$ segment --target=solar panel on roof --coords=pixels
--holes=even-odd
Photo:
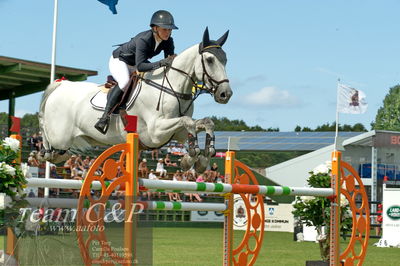
[[[334,143],[335,132],[258,132],[236,131],[215,131],[216,139],[215,144],[217,150],[226,150],[227,148],[229,137],[233,137],[238,138],[238,145],[241,150],[261,150],[265,151],[269,150],[280,151],[292,151],[296,150],[307,151],[313,151],[325,147]],[[356,136],[364,132],[339,132],[339,137],[348,138]],[[199,139],[199,145],[202,149],[204,145],[205,132],[201,132],[198,137]]]

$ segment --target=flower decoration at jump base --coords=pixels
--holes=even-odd
[[[8,137],[0,142],[0,193],[4,193],[14,199],[17,195],[22,193],[23,188],[26,183],[25,177],[22,171],[21,166],[17,163],[18,153],[20,148],[20,144],[18,140]]]
[[[297,197],[293,204],[294,209],[293,214],[299,223],[309,226],[314,226],[316,229],[318,234],[316,240],[319,244],[321,259],[324,261],[329,261],[330,235],[329,237],[330,225],[330,210],[331,202],[327,197],[300,196],[302,197]],[[331,163],[330,161],[323,164],[319,165],[311,171],[309,172],[310,176],[307,180],[308,186],[315,188],[331,188]],[[352,231],[352,219],[348,201],[345,196],[341,194],[340,203],[341,206],[340,211],[340,235],[346,237],[344,236]]]
[[[3,208],[0,211],[0,227],[10,227],[14,229],[19,226],[19,224],[16,218],[18,217],[20,208],[25,207],[27,203],[24,199],[25,195],[23,189],[27,182],[20,164],[17,163],[19,154],[20,144],[18,140],[11,138],[5,138],[4,140],[0,140],[0,191]]]

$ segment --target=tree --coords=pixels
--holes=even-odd
[[[360,123],[357,123],[353,125],[353,131],[358,132],[366,132],[367,130],[364,125]]]
[[[371,125],[373,129],[381,130],[385,130],[400,131],[400,85],[396,85],[390,89],[383,102],[383,106],[379,108],[375,120]]]
[[[4,112],[1,112],[0,115],[0,124],[7,124],[8,122],[8,114]]]
[[[229,120],[228,118],[224,117],[219,118],[215,116],[210,117],[213,121],[215,125],[215,131],[279,131],[279,128],[268,128],[267,130],[263,128],[258,125],[254,126],[249,126],[242,120]]]
[[[36,114],[26,114],[22,117],[21,122],[21,126],[30,128],[34,128],[38,129],[39,128],[38,113],[34,113]]]
[[[294,130],[296,132],[301,132],[299,131],[306,132],[316,132],[335,131],[336,129],[336,125],[333,121],[330,125],[328,122],[320,126],[318,126],[314,129],[312,129],[308,127],[304,127],[302,128],[301,126],[297,125]],[[366,132],[367,130],[364,125],[361,124],[361,123],[357,123],[352,126],[347,124],[341,125],[339,124],[338,130],[340,131],[351,132]]]
[[[332,124],[329,124],[328,122],[320,126],[316,127],[317,128],[313,131],[335,131],[336,127],[336,126],[335,122],[332,122]]]
[[[21,119],[21,125],[22,127],[33,128],[38,129],[39,127],[38,117],[38,113],[34,113],[36,114],[25,114]],[[4,112],[1,112],[0,115],[0,124],[8,124],[8,114]]]
[[[278,152],[264,151],[250,152],[252,151],[237,151],[237,159],[249,166],[259,168],[264,168],[272,166],[291,159],[302,155],[307,153],[307,151],[282,151]]]

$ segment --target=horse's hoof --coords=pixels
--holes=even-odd
[[[180,164],[180,168],[181,167],[183,171],[187,171],[188,170],[194,165],[195,161],[195,159],[191,157],[187,154],[185,154],[181,160]]]
[[[189,148],[188,152],[190,157],[195,157],[196,155],[196,150],[193,148]]]
[[[215,156],[216,152],[215,148],[211,146],[207,148],[204,150],[204,155],[207,157],[211,157]]]
[[[205,156],[201,155],[200,155],[194,166],[195,169],[197,173],[204,173],[207,168],[209,162],[208,160]]]
[[[210,157],[214,157],[216,155],[216,151],[214,147],[210,147],[208,150],[209,155]]]
[[[51,160],[53,156],[52,155],[51,153],[47,152],[46,152],[42,158],[46,161],[47,161]]]
[[[188,152],[190,157],[197,157],[200,153],[201,151],[199,147],[197,146],[193,148],[189,148],[189,151]]]

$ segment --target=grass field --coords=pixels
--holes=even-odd
[[[152,231],[153,242],[152,244],[153,248],[152,255],[153,265],[160,265],[164,266],[175,265],[222,265],[222,229],[216,228],[169,228],[154,228]],[[305,260],[319,260],[319,249],[316,243],[305,242],[299,243],[293,241],[293,235],[289,233],[265,232],[265,237],[260,255],[255,265],[305,265]],[[63,248],[69,245],[76,250],[76,245],[71,244],[75,235],[71,234],[68,239],[58,236],[50,236],[46,240],[46,236],[39,242],[30,240],[23,243],[23,250],[25,254],[26,262],[22,265],[62,265],[62,264],[49,261],[45,263],[34,263],[33,254],[40,250],[39,245],[44,242],[48,242],[50,250],[49,254],[57,255],[62,253]],[[400,255],[400,249],[394,248],[378,248],[371,245],[378,240],[375,239],[370,241],[368,252],[364,265],[399,265]],[[236,247],[241,239],[241,232],[235,232],[235,245]],[[65,258],[72,255],[64,252],[60,257]],[[68,266],[76,265],[69,261]],[[79,252],[73,255],[79,256]]]
[[[154,265],[222,265],[222,229],[192,228],[155,228],[153,233],[154,241]],[[265,237],[259,257],[255,265],[305,265],[305,260],[319,260],[319,251],[318,244],[309,242],[294,242],[292,233],[270,232],[265,232]],[[375,239],[370,241],[367,256],[364,265],[400,265],[400,249],[394,248],[378,248],[371,245],[378,241]],[[235,247],[239,244],[241,237],[236,230]],[[345,241],[341,245],[346,246]]]

